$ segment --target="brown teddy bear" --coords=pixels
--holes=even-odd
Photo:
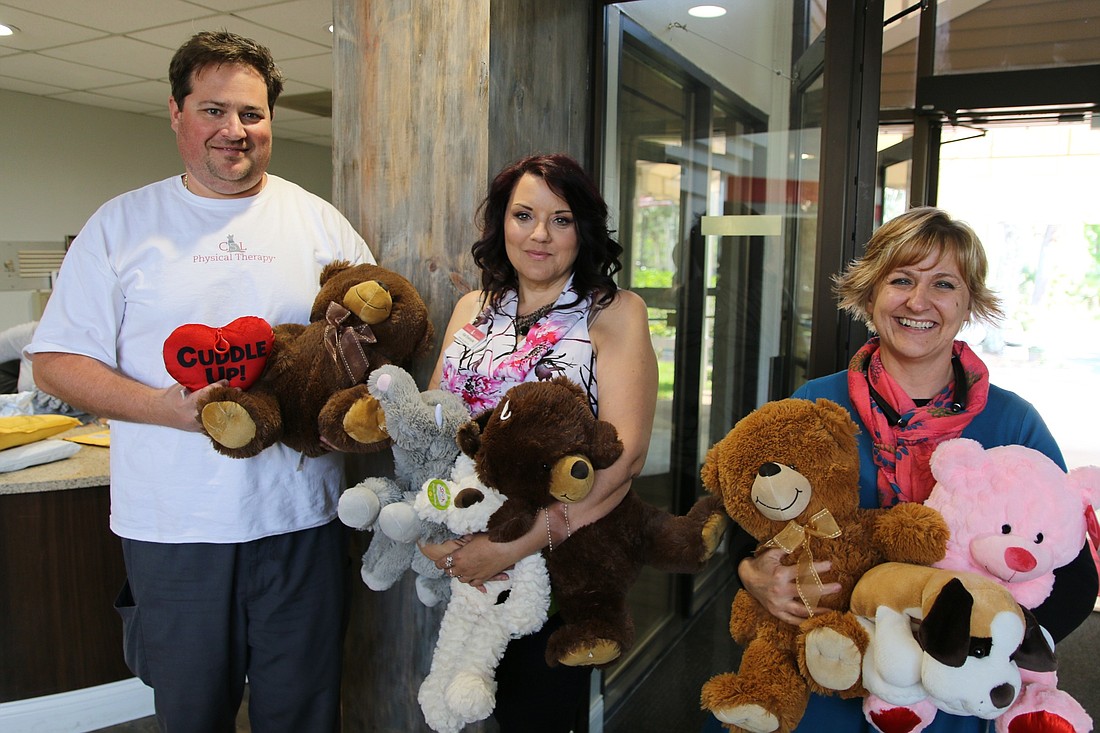
[[[569,540],[544,550],[553,593],[565,624],[547,639],[547,664],[606,666],[631,646],[635,632],[626,601],[627,593],[645,564],[666,572],[694,572],[701,569],[720,541],[728,521],[714,497],[703,497],[686,516],[678,517],[646,503],[631,490],[617,507],[599,521],[573,530]],[[508,498],[489,520],[488,535],[494,541],[509,542],[527,533],[543,508],[557,501],[573,503],[585,498],[592,487],[594,471],[612,465],[623,451],[613,424],[595,418],[583,390],[565,377],[513,386],[494,410],[481,413],[459,431],[458,442],[463,452],[474,459],[479,479]]]
[[[855,437],[859,430],[846,410],[830,400],[785,399],[765,404],[738,422],[708,453],[702,471],[703,486],[722,499],[729,516],[758,541],[757,553],[775,546],[787,552],[783,563],[799,565],[798,590],[807,607],[848,610],[852,589],[864,572],[885,560],[929,564],[943,558],[949,531],[942,517],[932,509],[910,502],[888,510],[859,508],[859,456]],[[786,733],[796,727],[805,710],[810,692],[833,692],[819,686],[811,676],[837,683],[835,669],[806,669],[799,633],[822,622],[819,614],[797,627],[774,618],[745,590],[735,593],[730,622],[730,635],[744,649],[739,671],[715,676],[702,687],[702,705],[732,730]],[[846,675],[853,669],[852,659],[830,659],[827,652],[815,656],[819,665],[833,664]],[[843,696],[863,695],[857,673],[838,688]],[[814,591],[823,583],[839,582],[842,592],[825,596]],[[831,560],[832,568],[818,578],[813,561]]]
[[[212,389],[199,406],[199,417],[216,450],[233,458],[251,457],[278,441],[309,457],[318,456],[330,450],[366,453],[389,447],[383,418],[365,383],[368,373],[384,364],[402,364],[430,347],[433,331],[426,306],[411,282],[391,270],[372,264],[352,265],[344,260],[326,265],[320,276],[321,287],[310,312],[310,323],[275,325],[273,342],[262,377],[245,392],[228,386]]]

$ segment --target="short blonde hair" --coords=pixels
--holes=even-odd
[[[873,234],[862,257],[853,260],[844,272],[834,277],[834,290],[841,308],[873,328],[868,308],[877,286],[894,270],[917,263],[934,253],[953,255],[970,294],[970,315],[975,319],[992,324],[1004,317],[1000,300],[985,284],[988,266],[985,250],[978,236],[967,224],[951,218],[946,212],[934,207],[915,207],[885,223]]]

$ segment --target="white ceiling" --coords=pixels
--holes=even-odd
[[[332,0],[86,0],[0,0],[0,22],[18,27],[16,35],[0,38],[0,89],[167,119],[167,102],[170,92],[166,71],[173,52],[196,31],[225,29],[253,38],[269,47],[286,77],[284,92],[276,107],[274,130],[275,137],[322,145],[331,145],[331,118],[294,109],[295,99],[328,98],[332,87],[332,39],[327,27],[332,18]]]
[[[273,130],[276,137],[331,147],[332,34],[327,30],[332,17],[332,0],[0,0],[0,23],[17,26],[19,33],[0,39],[0,89],[167,119],[167,68],[173,52],[196,31],[226,29],[256,39],[270,48],[288,80],[276,108]],[[745,18],[753,16],[753,8],[770,19],[770,0],[756,0],[720,19],[702,20],[688,16],[687,9],[701,0],[649,0],[618,4],[624,11],[700,66],[721,78],[737,70],[739,77],[754,70],[773,74],[767,49],[754,51],[756,44],[770,40],[772,34],[747,27]],[[824,0],[812,0],[816,15],[824,16]],[[730,0],[709,0],[727,6]]]

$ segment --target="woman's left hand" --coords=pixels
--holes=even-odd
[[[524,555],[515,556],[518,541],[511,543],[496,543],[491,541],[485,533],[473,535],[469,535],[442,543],[421,545],[420,550],[427,557],[433,561],[435,565],[447,575],[479,588],[487,581],[507,579],[507,571]]]

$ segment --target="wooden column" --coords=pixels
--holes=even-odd
[[[335,17],[333,120],[334,202],[366,239],[380,264],[408,276],[427,302],[437,331],[436,348],[456,299],[480,283],[468,251],[477,236],[475,213],[490,179],[502,165],[531,152],[565,151],[586,162],[592,97],[590,74],[595,4],[565,0],[333,0]],[[416,598],[411,576],[383,594],[367,590],[358,576],[359,558],[370,536],[358,536],[353,543],[351,602],[344,677],[344,731],[426,731],[416,694],[429,668],[442,610],[424,608]],[[386,469],[376,461],[349,460],[350,482]],[[435,361],[435,352],[416,363],[413,374],[424,388]],[[496,730],[491,722],[468,730]]]

